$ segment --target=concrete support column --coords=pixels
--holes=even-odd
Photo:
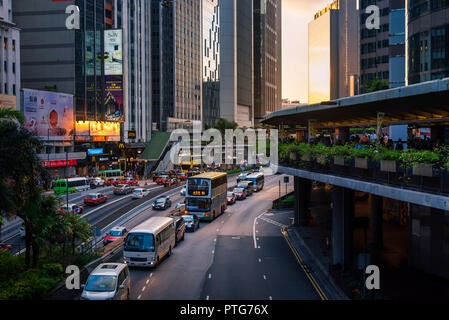
[[[371,194],[370,204],[371,208],[370,227],[370,245],[372,249],[378,250],[383,248],[383,230],[382,226],[383,222],[383,199],[382,197]]]
[[[332,261],[333,265],[340,265],[347,269],[351,268],[353,264],[353,229],[354,207],[354,191],[349,189],[334,186],[333,191],[333,206],[332,229]]]
[[[307,212],[308,208],[308,204],[310,200],[311,188],[311,181],[309,180],[297,177],[294,177],[294,198],[295,220],[295,226],[302,226],[306,225]]]

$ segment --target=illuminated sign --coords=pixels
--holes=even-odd
[[[61,160],[57,161],[46,161],[42,162],[42,166],[48,168],[52,168],[70,166],[77,166],[77,160],[68,160],[68,162],[65,160]]]
[[[88,155],[100,155],[104,153],[104,149],[89,149],[88,151]]]
[[[123,37],[123,33],[121,29],[116,30],[104,30],[104,67],[106,76],[111,75],[123,75],[123,43],[122,39]]]

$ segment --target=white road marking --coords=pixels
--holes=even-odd
[[[259,258],[258,262],[259,260],[259,264],[260,263],[263,261]]]
[[[150,279],[153,275],[153,274],[152,272],[150,275]]]
[[[128,195],[128,196],[123,197],[112,202],[108,202],[102,206],[95,209],[81,216],[81,218],[83,218],[88,216],[100,210],[101,209],[106,207],[117,202],[124,200],[124,199],[132,197],[132,195]]]
[[[260,219],[266,222],[282,228],[283,227],[287,227],[287,226],[280,223],[276,221],[263,217],[261,218]]]
[[[264,280],[268,279],[266,277],[266,275],[263,275]]]
[[[147,286],[149,284],[149,280],[147,280],[146,282]]]
[[[212,250],[212,254],[214,254],[214,252],[216,251]]]
[[[270,295],[269,300],[273,300],[272,295],[271,297]]]
[[[207,295],[206,300],[209,300],[209,296],[208,297]]]
[[[146,287],[145,286],[142,288],[142,292],[145,291]]]
[[[208,277],[210,280],[212,277],[212,275],[210,273]]]
[[[142,296],[140,294],[137,299],[140,300]]]

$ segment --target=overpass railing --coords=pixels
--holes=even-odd
[[[449,195],[449,153],[447,147],[440,147],[433,150],[415,150],[401,151],[389,150],[378,146],[362,148],[358,145],[334,146],[299,144],[294,144],[281,145],[279,149],[279,157],[280,165],[311,171],[367,181],[433,193]]]

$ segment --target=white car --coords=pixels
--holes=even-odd
[[[147,189],[139,188],[137,189],[135,189],[132,194],[132,199],[141,199],[149,195],[149,191]]]
[[[186,187],[183,187],[180,192],[181,197],[182,196],[186,196]]]
[[[106,182],[102,179],[97,177],[98,178],[94,178],[92,181],[92,185],[93,184],[97,187],[104,187],[105,183]]]

